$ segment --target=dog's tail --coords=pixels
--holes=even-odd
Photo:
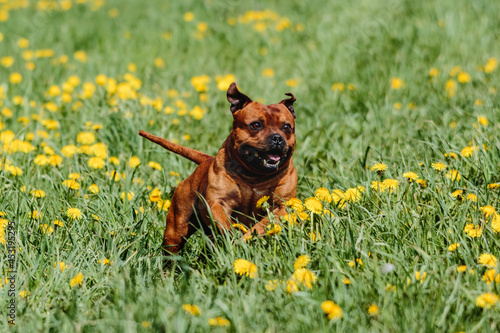
[[[151,134],[147,132],[140,130],[139,135],[163,147],[168,150],[180,155],[190,160],[199,165],[200,164],[208,159],[212,160],[214,157],[203,153],[199,151],[176,144],[165,139]]]

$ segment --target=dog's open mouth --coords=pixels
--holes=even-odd
[[[289,150],[282,151],[278,149],[270,150],[259,150],[255,148],[248,145],[245,145],[239,149],[239,154],[245,164],[252,170],[259,171],[257,172],[271,173],[279,169],[281,165],[283,165],[287,159],[288,156],[286,152]]]
[[[260,153],[256,152],[255,151],[255,155],[260,161],[264,167],[274,169],[274,168],[278,168],[285,156],[281,156],[281,153],[277,152]]]

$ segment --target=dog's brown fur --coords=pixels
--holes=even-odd
[[[200,165],[191,175],[179,184],[173,195],[171,205],[167,215],[166,228],[163,241],[164,249],[172,254],[178,253],[186,241],[196,230],[196,217],[201,218],[205,224],[205,228],[211,224],[210,213],[221,231],[231,230],[232,219],[236,219],[250,229],[245,236],[255,232],[259,235],[264,235],[269,221],[256,206],[257,201],[264,196],[269,196],[269,202],[275,217],[286,214],[284,201],[296,196],[297,174],[291,157],[295,147],[295,113],[293,108],[294,96],[288,92],[289,98],[276,104],[266,105],[255,102],[239,91],[235,83],[232,83],[227,92],[227,96],[233,116],[233,129],[214,158],[196,150],[178,145],[140,130],[140,135]],[[259,218],[261,222],[254,224],[254,218]],[[208,213],[207,204],[210,209]]]

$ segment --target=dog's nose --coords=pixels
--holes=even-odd
[[[273,144],[278,145],[278,146],[283,144],[284,143],[284,139],[281,135],[277,134],[275,134],[271,136],[270,140]]]

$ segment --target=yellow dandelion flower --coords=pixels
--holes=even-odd
[[[208,322],[210,326],[214,326],[225,327],[230,326],[230,322],[228,319],[221,317],[216,317],[214,318],[210,318],[209,317]]]
[[[148,161],[148,166],[154,169],[162,171],[162,167],[159,163],[151,161],[149,163]]]
[[[463,83],[467,83],[471,81],[471,76],[466,72],[462,71],[458,74],[457,78],[458,82]]]
[[[297,269],[303,268],[307,266],[311,260],[309,256],[307,255],[301,255],[295,260],[294,265],[294,270],[299,270]]]
[[[72,220],[78,220],[82,218],[83,216],[83,215],[80,209],[76,208],[69,208],[68,210],[67,208],[66,215]]]
[[[201,313],[200,309],[197,305],[187,304],[183,304],[181,309],[193,316],[199,316]]]
[[[493,58],[490,58],[484,67],[484,71],[486,74],[490,74],[492,72],[496,69],[498,65],[498,61],[496,58],[492,57]]]
[[[494,255],[486,253],[482,253],[484,254],[481,254],[478,260],[478,263],[483,265],[489,267],[495,268],[497,265],[497,259]]]
[[[77,142],[85,145],[89,145],[94,143],[95,141],[95,137],[94,133],[88,132],[80,132],[77,136]]]
[[[397,189],[399,185],[399,181],[394,179],[385,179],[382,183],[385,189],[387,189],[392,193]]]
[[[408,179],[409,182],[415,181],[420,178],[419,177],[418,174],[417,174],[414,172],[405,172],[404,174],[403,172],[403,177]]]
[[[130,192],[124,193],[126,192],[122,192],[120,195],[121,200],[124,201],[125,201],[126,198],[129,202],[130,201],[134,198],[135,195],[134,192],[128,191]]]
[[[477,195],[475,194],[469,193],[468,195],[467,193],[466,199],[470,201],[477,202]]]
[[[311,198],[307,198],[304,202],[304,205],[306,209],[315,214],[321,214],[323,210],[323,205],[321,202],[321,201],[314,197],[309,197]]]
[[[482,227],[478,225],[476,226],[472,223],[465,226],[464,231],[469,237],[473,238],[480,237],[482,234]]]
[[[453,243],[455,244],[451,244],[448,248],[448,251],[452,252],[453,251],[457,250],[458,248],[458,246],[459,248],[461,244],[459,243]]]
[[[312,289],[312,284],[316,282],[317,278],[316,274],[309,270],[305,268],[299,268],[293,273],[291,278],[297,282],[307,287],[308,289]]]
[[[345,285],[349,285],[353,283],[352,282],[349,278],[345,277],[341,279],[341,282],[345,284]]]
[[[478,150],[478,147],[476,146],[468,146],[464,148],[463,148],[460,154],[462,156],[467,158],[472,156],[474,152]]]
[[[130,168],[134,168],[138,166],[141,162],[139,158],[134,156],[132,156],[129,161],[129,163],[128,163]]]
[[[442,171],[446,169],[447,167],[448,166],[443,163],[439,162],[434,162],[436,163],[432,163],[431,167],[437,171]]]
[[[245,226],[241,224],[237,223],[233,223],[232,226],[233,228],[241,230],[244,234],[245,233],[248,231],[248,228]]]
[[[54,231],[53,227],[46,224],[44,224],[39,226],[43,234],[45,234],[49,235]]]
[[[269,199],[271,197],[267,196],[264,196],[262,197],[258,200],[256,204],[256,208],[261,209],[264,203],[266,203]]]
[[[383,163],[375,163],[370,169],[371,171],[375,171],[380,174],[387,170],[387,165]]]
[[[280,282],[279,280],[270,280],[266,283],[265,288],[268,291],[272,291],[276,289],[279,286]]]
[[[478,296],[476,299],[476,305],[479,307],[488,309],[495,305],[499,302],[499,298],[496,294],[488,292]]]
[[[24,290],[23,290],[19,292],[19,295],[23,298],[25,298],[29,296],[30,294],[31,296],[31,292]]]
[[[338,206],[342,208],[344,207],[345,203],[345,199],[346,199],[345,195],[343,191],[339,189],[336,189],[332,191],[331,195],[334,203]]]
[[[456,170],[451,170],[447,172],[446,177],[452,180],[453,181],[460,181],[460,180],[462,177],[460,173]]]
[[[500,214],[496,213],[495,213],[493,217],[491,226],[494,233],[500,233]]]
[[[332,202],[332,198],[330,194],[329,190],[323,187],[319,187],[315,192],[315,197],[320,200],[324,202],[328,202],[328,203]]]
[[[276,223],[272,223],[272,224],[267,225],[266,229],[266,235],[269,236],[270,236],[274,234],[280,234],[282,230],[281,226],[280,225]]]
[[[80,271],[78,274],[73,277],[70,281],[70,287],[74,287],[79,285],[81,286],[83,282],[84,276]]]
[[[34,189],[30,191],[30,194],[35,197],[38,198],[42,198],[46,196],[45,192],[42,190],[36,190]]]
[[[63,181],[62,185],[70,189],[77,190],[80,188],[80,184],[75,180],[73,179],[69,179],[64,181]]]
[[[500,282],[500,274],[497,273],[495,269],[490,269],[486,271],[482,278],[482,280],[486,282],[488,285],[492,283],[492,282],[496,282],[494,283],[497,284]]]
[[[321,303],[321,308],[325,313],[327,316],[329,320],[336,320],[341,319],[343,314],[342,311],[341,307],[332,301],[328,300]]]
[[[257,274],[257,266],[249,261],[248,261],[244,259],[238,259],[234,262],[233,267],[234,271],[238,274],[247,276],[251,278],[255,278]]]
[[[481,125],[486,127],[488,124],[489,123],[488,118],[487,118],[484,116],[478,116],[478,121]]]
[[[67,267],[68,267],[65,263],[61,261],[62,262],[56,262],[54,263],[54,267],[55,269],[59,269],[62,274]]]
[[[287,284],[287,289],[288,293],[293,293],[299,291],[298,285],[296,280],[292,279],[288,279]]]
[[[55,220],[54,219],[53,224],[58,226],[61,227],[65,226],[63,225],[65,224],[61,221],[59,220]]]
[[[99,187],[95,184],[93,184],[89,186],[88,189],[91,193],[96,194],[100,192]]]
[[[404,81],[400,78],[396,77],[392,78],[391,79],[391,89],[397,90],[403,88],[405,85]]]
[[[463,273],[464,272],[467,270],[467,266],[465,265],[459,265],[461,266],[457,266],[457,272]]]
[[[344,196],[345,200],[352,203],[357,202],[361,199],[361,195],[362,191],[357,187],[355,188],[350,188],[345,191]]]
[[[292,198],[287,201],[286,202],[286,206],[291,208],[297,212],[299,213],[303,211],[304,209],[304,207],[301,200],[297,198]]]
[[[90,157],[87,163],[90,168],[97,169],[102,169],[105,167],[106,163],[104,159],[100,157]]]
[[[500,184],[498,183],[491,183],[493,184],[488,184],[487,187],[487,189],[491,190],[495,190],[499,188],[500,188]]]
[[[379,315],[379,307],[375,304],[374,303],[370,305],[368,309],[368,314],[371,316],[375,317]]]

